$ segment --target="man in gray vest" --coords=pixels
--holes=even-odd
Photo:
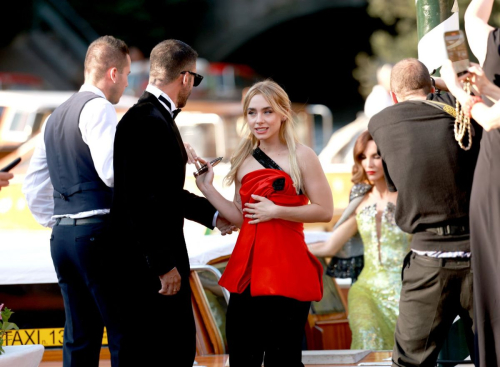
[[[114,264],[112,246],[107,234],[110,227],[109,216],[114,182],[113,159],[113,144],[117,122],[116,112],[112,104],[118,103],[127,85],[131,62],[127,45],[122,41],[110,36],[103,36],[93,42],[88,49],[85,61],[85,83],[78,91],[51,114],[44,125],[39,142],[33,155],[23,187],[31,212],[40,224],[53,228],[51,239],[51,253],[64,301],[66,320],[64,331],[63,360],[64,367],[84,366],[89,367],[98,366],[104,325],[107,330],[112,367],[124,364],[119,358],[122,353],[119,349],[122,336],[118,298],[111,283],[116,277],[112,270]]]

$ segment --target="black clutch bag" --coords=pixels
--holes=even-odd
[[[351,278],[353,283],[355,282],[362,270],[364,265],[364,248],[362,240],[358,232],[347,241],[342,248],[336,255],[332,257],[326,268],[326,272],[329,276],[337,278]],[[334,230],[353,214],[366,193],[370,191],[371,186],[366,184],[355,184],[351,191],[350,200],[349,204],[336,224],[333,230]]]

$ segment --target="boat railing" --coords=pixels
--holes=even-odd
[[[211,265],[192,265],[191,268],[192,271],[208,271],[215,275],[217,279],[217,282],[221,277],[221,272],[215,267]],[[221,287],[226,303],[229,303],[230,294],[229,293],[225,288]]]

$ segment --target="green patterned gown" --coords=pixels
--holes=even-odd
[[[357,224],[364,246],[364,267],[358,279],[351,287],[348,293],[349,322],[352,333],[352,340],[351,349],[382,350],[392,350],[394,343],[394,332],[399,309],[399,302],[401,286],[401,273],[404,257],[409,252],[410,235],[402,231],[395,223],[394,217],[395,205],[389,202],[382,213],[380,228],[380,247],[377,235],[376,222],[377,209],[375,204],[364,207],[356,216]]]

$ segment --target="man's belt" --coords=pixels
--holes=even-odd
[[[455,235],[468,234],[469,232],[469,226],[467,225],[444,225],[446,226],[427,228],[424,230],[428,232],[434,233],[441,236],[450,235]]]
[[[92,224],[105,222],[105,221],[109,220],[109,215],[99,215],[97,216],[90,217],[84,218],[80,218],[76,219],[65,217],[60,218],[56,218],[56,224],[54,225],[72,225],[74,226]]]

